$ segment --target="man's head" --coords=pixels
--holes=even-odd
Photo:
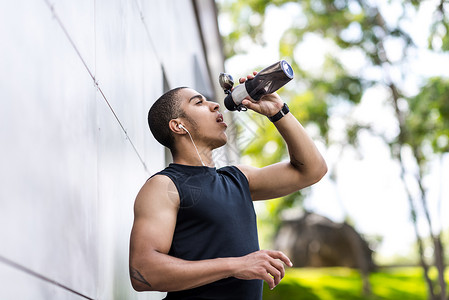
[[[227,137],[225,133],[226,125],[223,121],[223,117],[218,111],[219,107],[218,103],[207,101],[204,96],[192,89],[184,87],[180,87],[171,90],[164,94],[154,103],[149,112],[148,117],[148,121],[150,129],[157,141],[168,148],[174,153],[176,152],[176,141],[188,132],[179,126],[180,125],[187,129],[194,138],[196,143],[205,144],[209,147],[214,148],[220,147],[226,143]]]

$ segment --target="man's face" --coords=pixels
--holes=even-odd
[[[227,141],[226,129],[228,125],[223,121],[223,117],[219,110],[219,104],[215,102],[207,101],[207,99],[195,90],[191,89],[181,89],[178,95],[182,98],[181,103],[181,108],[184,112],[186,116],[185,118],[181,118],[185,127],[189,130],[196,143],[200,143],[204,146],[209,146],[214,149],[225,145]]]

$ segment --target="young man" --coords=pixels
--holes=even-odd
[[[218,103],[207,101],[202,95],[190,88],[179,88],[167,92],[156,101],[150,110],[148,119],[150,128],[156,139],[171,150],[174,163],[162,171],[154,175],[145,183],[137,196],[134,209],[135,217],[130,242],[130,275],[133,288],[138,291],[168,291],[167,299],[262,299],[262,283],[264,279],[272,290],[284,276],[284,264],[292,266],[291,262],[281,251],[259,250],[255,214],[252,201],[276,198],[292,193],[319,181],[327,171],[327,166],[311,139],[277,94],[265,95],[258,103],[249,99],[242,101],[246,107],[270,118],[287,144],[291,161],[278,163],[260,169],[242,165],[232,166],[216,169],[212,160],[212,150],[227,143],[226,128]],[[247,80],[241,77],[240,84]]]

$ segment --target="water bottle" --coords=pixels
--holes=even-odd
[[[224,101],[225,106],[228,110],[233,111],[237,110],[239,111],[248,109],[241,103],[248,96],[258,102],[263,95],[273,93],[293,79],[294,75],[292,68],[285,60],[282,60],[262,70],[252,79],[245,81],[245,83],[237,86],[231,91],[234,84],[232,76],[225,73],[220,73],[219,78],[219,82],[224,91],[227,95]]]

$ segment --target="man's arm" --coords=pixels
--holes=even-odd
[[[287,113],[283,118],[273,123],[285,141],[287,145],[290,158],[290,162],[282,162],[261,168],[239,165],[238,168],[245,174],[248,179],[251,193],[253,200],[262,200],[275,198],[287,195],[291,193],[313,184],[320,180],[327,173],[327,165],[312,140],[308,135],[303,127],[291,113]],[[283,102],[277,94],[266,95],[258,102],[244,100],[242,103],[250,109],[267,116],[272,116],[282,109]],[[241,77],[240,82],[246,81]],[[249,79],[254,76],[248,76]]]
[[[167,176],[157,175],[152,178],[143,186],[136,199],[134,210],[135,218],[130,240],[130,275],[133,288],[138,291],[175,291],[193,288],[213,282],[228,277],[234,277],[242,279],[263,279],[269,284],[270,288],[274,288],[284,276],[284,268],[282,261],[291,267],[291,262],[282,252],[264,250],[255,252],[242,257],[230,258],[221,258],[197,261],[188,261],[176,258],[168,254],[172,241],[179,204],[179,196],[173,183]]]

